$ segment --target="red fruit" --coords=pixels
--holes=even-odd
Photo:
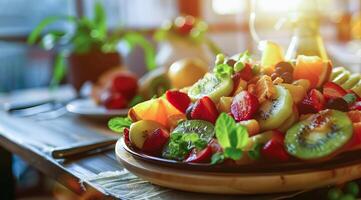
[[[350,106],[350,110],[356,110],[361,111],[361,101],[358,101],[354,103]]]
[[[212,153],[212,148],[209,146],[206,147],[206,148],[200,151],[198,151],[195,149],[192,150],[190,154],[186,159],[185,162],[194,163],[209,163],[211,161]]]
[[[198,119],[208,121],[214,124],[216,121],[219,114],[218,110],[217,110],[216,106],[212,100],[207,96],[200,98],[194,105],[191,114],[191,118],[194,119]]]
[[[245,63],[245,67],[239,72],[238,72],[233,76],[233,80],[237,80],[242,79],[246,81],[249,81],[254,77],[252,68],[250,64],[249,63]]]
[[[323,89],[323,94],[326,99],[341,98],[347,94],[347,91],[342,88],[342,87],[335,83],[331,82],[328,82],[324,84]]]
[[[359,123],[353,123],[353,133],[352,137],[346,146],[346,150],[353,150],[361,148],[361,122],[357,122]]]
[[[300,112],[300,114],[303,114],[316,113],[320,111],[324,108],[325,104],[325,99],[321,92],[315,89],[312,89],[306,96],[300,104],[299,102],[298,108]]]
[[[108,109],[122,109],[127,107],[128,103],[125,97],[120,93],[115,93],[105,92],[101,97],[101,103]]]
[[[127,128],[125,128],[123,132],[124,142],[125,140],[126,145],[129,145],[127,146],[131,145],[129,137],[129,129]]]
[[[149,135],[148,136],[143,145],[142,150],[147,153],[153,155],[160,155],[164,146],[168,141],[169,137],[169,132],[166,130],[158,128]]]
[[[186,111],[191,102],[191,101],[188,95],[185,93],[177,91],[167,91],[166,93],[166,97],[169,102],[176,108],[183,113],[186,113]]]
[[[273,136],[264,146],[261,151],[261,155],[265,157],[270,160],[277,161],[285,161],[289,160],[290,156],[289,155],[284,148],[284,137],[283,133],[277,132],[273,135]]]
[[[113,79],[111,88],[112,92],[121,93],[127,100],[131,100],[137,93],[138,87],[138,81],[136,76],[130,73],[123,73],[119,74],[115,77]]]
[[[259,108],[259,102],[256,96],[246,91],[242,91],[237,95],[234,98],[231,105],[231,113],[234,118],[237,122],[252,119],[254,115],[255,115]]]
[[[217,139],[212,139],[209,143],[209,145],[212,149],[212,154],[222,152],[223,150],[219,143],[218,144],[218,140]]]

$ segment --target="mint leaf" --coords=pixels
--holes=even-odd
[[[216,164],[221,163],[223,162],[225,157],[224,157],[223,153],[218,152],[214,154],[213,154],[211,158],[211,163],[212,165]]]
[[[129,106],[130,107],[132,107],[138,104],[139,103],[143,102],[144,100],[142,96],[138,95],[137,95],[130,101]]]
[[[226,64],[218,64],[220,65],[216,65],[213,71],[217,77],[223,78],[227,78],[232,76],[234,72],[232,67]]]
[[[230,158],[234,160],[239,160],[242,156],[243,153],[241,149],[236,149],[238,148],[229,147],[231,148],[226,148],[224,151],[224,156],[228,158]]]
[[[237,123],[235,128],[234,128],[237,133],[236,132],[237,136],[237,148],[242,149],[247,146],[249,138],[249,134],[248,133],[247,128],[242,125],[238,124]]]
[[[237,148],[238,142],[238,137],[237,130],[235,128],[231,128],[231,132],[230,130],[229,135],[230,146],[234,148]]]
[[[357,99],[356,95],[354,94],[353,94],[349,93],[351,94],[347,94],[342,98],[349,104],[350,104],[354,103]]]
[[[261,153],[260,152],[263,146],[262,144],[257,144],[251,149],[253,150],[248,151],[248,155],[252,160],[256,160],[260,159],[261,155]]]
[[[128,117],[116,117],[109,120],[108,125],[109,129],[110,129],[115,132],[119,133],[123,133],[123,132],[125,128],[129,128],[132,122]]]
[[[230,147],[230,143],[228,134],[228,130],[233,127],[235,126],[235,121],[229,116],[225,113],[221,113],[219,117],[217,119],[215,126],[216,136],[220,145],[224,148],[229,147]]]

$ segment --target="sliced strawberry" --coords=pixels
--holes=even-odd
[[[354,103],[350,106],[350,110],[356,110],[361,111],[361,101],[358,101]]]
[[[206,148],[200,151],[198,151],[195,149],[192,150],[190,154],[186,159],[185,162],[196,163],[209,163],[211,161],[212,153],[212,148],[209,146],[206,147]]]
[[[342,87],[335,83],[331,82],[328,82],[324,84],[323,89],[323,94],[326,99],[341,98],[347,94],[347,91],[342,88]]]
[[[127,107],[128,105],[127,99],[120,93],[114,92],[107,92],[101,95],[101,103],[108,109],[122,109]]]
[[[316,89],[312,89],[306,96],[298,106],[298,108],[300,112],[300,114],[303,114],[316,113],[320,111],[324,108],[325,104],[325,99],[321,92],[320,92]]]
[[[352,137],[348,143],[347,144],[345,148],[346,151],[351,150],[353,150],[361,148],[361,122],[356,122],[358,123],[353,123],[353,133]]]
[[[168,142],[169,138],[169,132],[166,130],[158,128],[149,135],[145,141],[141,150],[149,154],[154,155],[160,155],[161,151],[162,152],[164,145]]]
[[[288,154],[284,148],[284,137],[283,133],[278,132],[273,135],[273,136],[263,147],[261,151],[261,155],[265,157],[270,160],[277,161],[286,161],[290,159],[290,155]]]
[[[130,129],[126,128],[123,130],[123,134],[124,140],[127,146],[128,144],[128,147],[131,143],[130,144],[129,134],[129,130]]]
[[[238,80],[241,79],[247,81],[249,81],[254,77],[252,68],[250,64],[249,63],[245,63],[245,65],[243,69],[239,72],[238,72],[233,76],[233,80],[238,79]]]
[[[350,119],[353,123],[356,123],[361,122],[361,111],[355,110],[348,112],[348,115]]]
[[[138,81],[136,76],[130,73],[124,73],[126,72],[119,74],[112,80],[112,83],[111,88],[112,92],[120,93],[129,101],[136,95],[138,88]]]
[[[194,119],[198,119],[208,121],[212,123],[215,123],[219,113],[213,101],[207,96],[204,97],[200,99],[195,103],[191,112],[191,118]]]
[[[176,108],[183,113],[186,113],[186,109],[187,109],[191,102],[191,101],[188,95],[185,93],[177,91],[167,91],[166,93],[166,97],[169,102]]]
[[[231,105],[231,113],[234,118],[238,123],[240,121],[252,119],[259,108],[259,102],[256,96],[246,91],[242,91],[237,95],[234,98]]]

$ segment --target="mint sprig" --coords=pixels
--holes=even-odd
[[[355,94],[349,93],[350,94],[345,94],[347,95],[343,96],[343,98],[348,104],[352,104],[352,103],[356,102],[357,98]]]
[[[108,123],[108,127],[113,131],[119,133],[123,133],[123,132],[125,128],[129,128],[132,122],[130,118],[126,117],[116,117],[111,119],[110,119]]]
[[[232,117],[225,113],[221,113],[216,122],[215,129],[216,133],[216,137],[220,146],[224,149],[224,153],[214,154],[212,157],[212,162],[213,164],[222,162],[224,158],[229,158],[233,160],[238,160],[242,157],[243,153],[243,149],[247,146],[249,138],[248,132],[246,127],[236,123]]]

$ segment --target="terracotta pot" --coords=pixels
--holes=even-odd
[[[69,71],[68,75],[69,81],[79,93],[81,87],[84,83],[88,81],[92,82],[96,82],[99,76],[106,71],[114,67],[121,65],[122,59],[118,52],[110,53],[105,53],[98,51],[93,51],[86,54],[76,54],[74,53],[69,56]]]

